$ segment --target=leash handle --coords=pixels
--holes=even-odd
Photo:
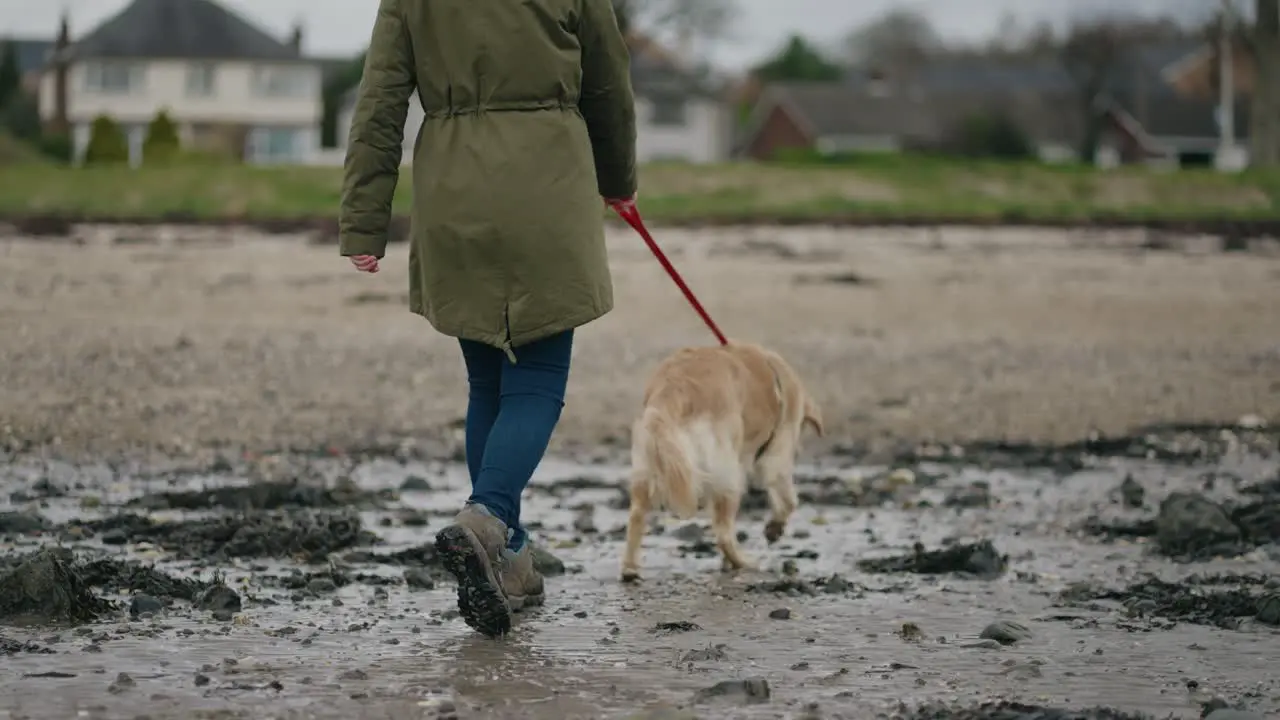
[[[728,340],[664,253],[660,248],[645,225],[634,201],[612,202],[608,204],[619,216],[639,234],[655,257],[682,292],[689,303],[698,314],[722,346],[728,345]]]

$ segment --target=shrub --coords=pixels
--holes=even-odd
[[[177,127],[166,111],[161,109],[149,124],[146,138],[143,144],[143,161],[148,164],[168,162],[173,161],[178,156],[181,149],[181,143],[178,134]]]
[[[73,143],[71,137],[65,134],[53,133],[44,133],[36,141],[36,145],[44,157],[60,164],[71,164],[73,157]]]
[[[1035,154],[1030,138],[1011,118],[1001,112],[969,116],[958,127],[950,144],[953,151],[965,156],[995,158],[1008,160],[1030,158]]]
[[[92,122],[90,139],[85,152],[84,162],[86,165],[127,163],[129,159],[129,148],[128,141],[121,127],[110,117],[106,115],[100,115]]]
[[[26,93],[19,93],[6,105],[0,108],[0,125],[15,137],[27,141],[34,141],[41,135],[42,125],[37,100],[34,96]]]

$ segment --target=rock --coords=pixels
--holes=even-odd
[[[433,490],[426,479],[415,475],[410,475],[401,483],[400,490],[403,492],[427,492]]]
[[[1271,592],[1258,599],[1256,619],[1262,623],[1273,626],[1280,626],[1280,593],[1275,592]]]
[[[1161,503],[1156,523],[1156,539],[1162,553],[1171,556],[1203,557],[1213,554],[1217,548],[1240,543],[1241,531],[1230,519],[1222,507],[1197,493],[1185,492],[1174,492]]]
[[[426,570],[421,568],[410,568],[405,570],[403,575],[407,586],[412,589],[419,590],[431,590],[435,588],[435,584],[434,580]]]
[[[332,593],[337,590],[337,584],[332,578],[314,578],[308,582],[307,589],[311,592],[318,595]]]
[[[716,662],[728,660],[727,646],[723,644],[719,644],[702,648],[690,650],[681,655],[680,660],[682,664],[702,662]]]
[[[1145,497],[1145,490],[1143,486],[1135,480],[1131,474],[1127,474],[1118,488],[1121,499],[1125,506],[1131,508],[1142,508]]]
[[[696,692],[694,698],[695,702],[701,702],[716,699],[733,699],[748,703],[756,703],[768,701],[771,696],[771,690],[767,680],[761,677],[754,677],[740,680],[728,680],[719,682],[712,686]]]
[[[234,613],[229,610],[217,610],[212,612],[212,617],[215,621],[222,622],[231,622],[234,618]]]
[[[76,565],[73,554],[67,548],[46,548],[24,558],[10,571],[0,576],[0,621],[18,621],[24,623],[51,624],[58,621],[77,623],[90,622],[113,608],[112,603],[96,595]]]
[[[922,544],[917,543],[910,555],[862,560],[858,561],[858,568],[870,573],[907,573],[930,574],[959,573],[983,579],[993,579],[1004,573],[1007,568],[1007,557],[999,553],[989,539],[970,544],[957,544],[939,550],[927,551]]]
[[[11,535],[21,535],[40,532],[48,528],[48,525],[42,516],[34,513],[14,512],[1,512],[0,517],[0,536]]]
[[[987,640],[993,640],[1003,645],[1011,645],[1031,638],[1032,634],[1029,628],[1019,623],[1010,621],[997,621],[986,626],[978,637]]]
[[[575,531],[581,534],[595,534],[599,531],[594,520],[594,506],[588,505],[585,509],[578,513],[573,522],[573,527]]]
[[[1227,708],[1215,710],[1207,715],[1205,720],[1266,720],[1263,714],[1247,711]]]
[[[842,594],[857,589],[857,586],[839,574],[834,574],[823,584],[823,592],[829,594]]]
[[[533,544],[531,547],[532,557],[535,570],[546,577],[563,575],[566,570],[564,563],[539,545]]]
[[[211,681],[207,675],[197,672],[194,676],[194,685],[197,687],[201,687],[209,685]]]
[[[108,688],[108,692],[115,694],[121,693],[136,686],[136,681],[126,673],[120,672],[112,684]]]
[[[156,598],[145,594],[136,594],[131,599],[129,607],[129,613],[132,618],[136,619],[145,614],[157,614],[164,610],[164,606],[163,602]]]
[[[209,587],[197,598],[196,607],[201,610],[214,612],[216,617],[219,612],[233,613],[242,610],[242,601],[237,592],[225,585],[220,584]]]
[[[977,641],[960,645],[960,647],[967,649],[978,649],[999,650],[1004,646],[999,641],[992,639],[982,639]]]
[[[705,535],[705,531],[701,525],[691,522],[683,525],[671,532],[671,536],[679,540],[687,542],[695,542],[703,539]]]
[[[769,614],[769,618],[777,620],[789,620],[792,616],[791,610],[787,608],[781,608],[773,610]]]

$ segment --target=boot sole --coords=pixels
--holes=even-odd
[[[462,617],[468,626],[487,636],[497,638],[509,633],[512,625],[511,611],[492,566],[483,548],[473,532],[459,525],[454,525],[440,531],[436,539],[436,547],[445,567],[456,579],[458,587],[458,607]]]

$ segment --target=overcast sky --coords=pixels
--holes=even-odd
[[[1177,7],[1202,7],[1217,3],[1209,0],[1041,0],[737,0],[743,14],[733,29],[733,37],[719,43],[710,53],[718,66],[731,71],[752,64],[781,44],[790,33],[797,32],[831,44],[853,27],[893,7],[912,7],[928,15],[943,34],[958,39],[977,40],[996,32],[1003,14],[1013,12],[1028,22],[1045,19],[1062,22],[1067,11],[1082,12],[1092,7],[1115,8],[1118,4],[1135,11],[1153,11]],[[284,36],[295,21],[301,19],[306,30],[305,47],[310,54],[357,53],[366,43],[378,0],[222,0],[276,34]],[[73,35],[82,33],[127,5],[130,0],[0,0],[0,35],[53,35],[61,8],[70,8]]]

